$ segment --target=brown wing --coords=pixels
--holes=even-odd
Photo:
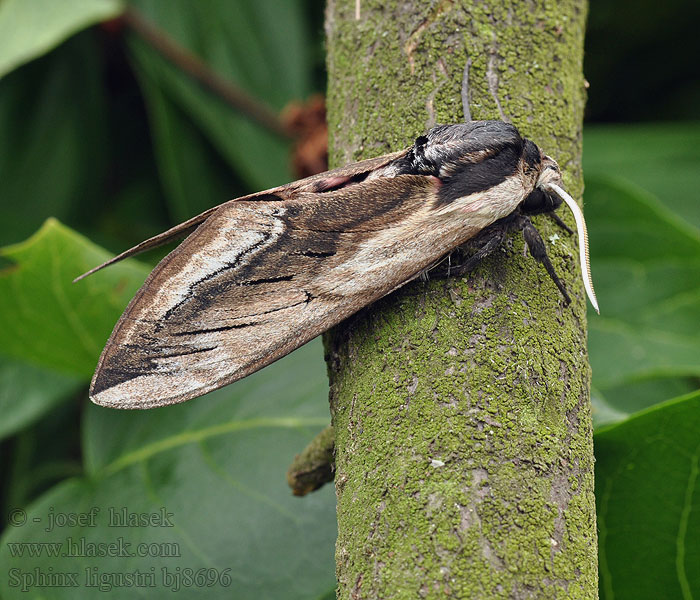
[[[432,177],[404,175],[393,178],[372,179],[324,193],[302,192],[287,200],[232,201],[217,208],[202,225],[156,267],[119,320],[101,356],[89,393],[97,404],[127,408],[146,408],[185,401],[240,379],[292,351],[366,305],[406,283],[456,245],[476,233],[462,222],[450,230],[434,208],[439,181]]]

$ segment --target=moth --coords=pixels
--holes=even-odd
[[[585,223],[578,205],[562,188],[559,165],[510,124],[500,121],[471,121],[463,124],[436,126],[404,150],[349,165],[265,191],[230,200],[141,243],[82,275],[78,280],[120,260],[181,237],[188,237],[156,266],[120,318],[102,354],[90,387],[90,398],[99,405],[123,408],[148,408],[182,402],[234,382],[275,361],[361,309],[417,277],[468,240],[479,239],[479,248],[461,269],[463,273],[498,248],[508,230],[521,229],[532,255],[544,265],[568,304],[569,296],[548,258],[544,244],[528,216],[552,212],[566,201],[576,220],[584,285],[593,306],[598,310],[590,274]]]

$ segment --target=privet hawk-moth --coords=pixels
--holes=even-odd
[[[87,273],[83,277],[120,260],[185,235],[186,239],[157,265],[119,319],[99,361],[89,393],[96,404],[125,408],[148,408],[185,401],[236,381],[289,353],[352,314],[419,276],[456,248],[479,235],[481,247],[458,272],[465,272],[498,247],[508,229],[521,229],[533,256],[542,262],[568,303],[569,296],[550,263],[544,244],[527,215],[553,212],[564,200],[574,213],[578,230],[581,264],[585,288],[596,311],[597,305],[590,277],[585,225],[580,209],[562,187],[558,164],[511,125],[502,121],[474,121],[435,127],[406,150],[358,162],[276,188],[230,200],[132,248]]]

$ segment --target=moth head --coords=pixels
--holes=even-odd
[[[574,216],[576,222],[579,245],[579,256],[584,286],[590,301],[594,308],[599,314],[599,309],[593,286],[591,274],[587,230],[583,213],[572,197],[563,189],[561,172],[558,165],[554,159],[542,153],[539,173],[533,191],[522,201],[521,210],[524,214],[537,214],[550,212],[558,208],[563,202],[567,204]]]
[[[547,155],[542,154],[540,173],[536,183],[536,187],[542,187],[547,184],[550,183],[560,184],[562,180],[561,172],[559,166],[555,160]]]
[[[547,185],[552,183],[560,185],[562,177],[559,167],[555,160],[543,153],[535,146],[540,156],[537,162],[528,160],[528,153],[526,149],[526,172],[534,181],[534,187],[531,193],[521,203],[521,212],[528,215],[547,213],[557,209],[563,203],[561,198],[547,189]],[[533,144],[527,139],[526,144]]]

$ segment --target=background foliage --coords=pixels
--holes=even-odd
[[[144,588],[109,587],[111,573],[153,573],[158,584],[147,596],[164,598],[185,569],[206,569],[207,580],[179,581],[188,597],[303,598],[333,596],[334,496],[330,487],[302,500],[291,498],[283,477],[289,460],[328,420],[321,346],[315,342],[257,374],[191,403],[143,412],[118,412],[89,404],[85,389],[110,328],[159,256],[128,261],[73,286],[71,279],[115,252],[228,198],[291,180],[288,142],[247,119],[177,70],[121,21],[108,21],[124,8],[115,0],[3,0],[0,6],[0,196],[4,217],[0,222],[0,282],[0,502],[5,530],[0,546],[0,597],[94,597],[94,589],[84,585],[85,568],[104,574],[106,597],[130,597]],[[675,38],[697,45],[687,4],[641,5],[621,0],[616,3],[592,2],[586,72],[591,83],[588,119],[584,140],[585,202],[601,316],[590,315],[589,350],[593,369],[602,598],[689,598],[700,590],[700,521],[697,515],[700,408],[700,197],[700,123],[695,122],[700,86],[691,50],[669,61],[664,51]],[[137,0],[130,4],[218,72],[276,111],[323,88],[321,1]],[[140,542],[175,544],[152,549],[178,548],[180,556],[48,556],[45,548],[17,544],[67,541],[114,542],[120,536],[134,547]],[[109,506],[139,513],[171,512],[174,527],[107,527]],[[11,573],[80,572],[81,587],[23,590]],[[50,514],[86,513],[94,505],[102,510],[95,527],[65,526],[46,531]]]

